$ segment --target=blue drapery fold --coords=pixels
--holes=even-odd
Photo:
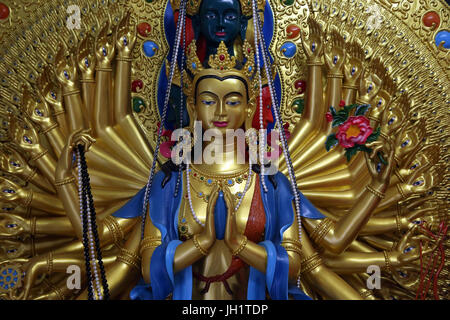
[[[164,172],[159,172],[155,175],[150,195],[149,209],[151,222],[161,231],[162,243],[153,253],[150,264],[150,274],[151,286],[140,281],[130,294],[130,298],[134,300],[164,299],[172,292],[173,298],[187,300],[192,298],[192,270],[191,266],[173,275],[173,260],[176,248],[181,242],[178,238],[178,214],[181,201],[181,192],[174,198],[176,175],[174,173],[163,189],[161,183],[164,176]],[[251,267],[248,284],[248,299],[255,300],[266,299],[266,289],[272,299],[288,299],[288,293],[297,299],[311,299],[298,288],[288,285],[289,261],[287,252],[281,245],[283,234],[296,220],[292,202],[294,198],[291,189],[289,180],[279,172],[275,176],[277,183],[276,190],[271,183],[266,183],[269,192],[264,192],[260,181],[261,195],[266,216],[265,235],[265,240],[258,244],[264,247],[267,253],[267,269],[265,274]],[[113,215],[122,218],[132,218],[141,216],[145,187]],[[301,216],[313,219],[320,219],[325,217],[300,193]],[[218,214],[215,224],[220,237],[224,233],[226,222],[226,206],[219,201],[214,213]]]

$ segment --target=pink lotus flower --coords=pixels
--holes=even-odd
[[[369,125],[369,121],[366,117],[362,116],[352,116],[347,119],[347,121],[340,125],[336,134],[336,138],[338,139],[340,145],[344,148],[350,148],[355,146],[356,143],[361,145],[365,143],[368,137],[372,134],[373,130]]]
[[[345,101],[344,100],[340,100],[339,107],[344,107],[345,105]]]
[[[333,117],[331,113],[329,112],[326,113],[326,118],[327,122],[331,122],[333,121]]]
[[[170,141],[162,142],[160,145],[160,153],[166,158],[171,158],[171,154],[172,148],[175,144],[177,142],[175,141],[168,140]],[[172,134],[172,130],[167,130],[163,129],[162,132],[162,137],[167,137],[170,139]],[[158,123],[156,132],[159,132],[160,123]]]

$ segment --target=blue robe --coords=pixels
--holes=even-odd
[[[172,292],[173,299],[188,300],[192,299],[192,265],[174,274],[173,269],[173,260],[177,246],[181,244],[178,233],[178,217],[181,200],[181,192],[174,198],[177,173],[173,173],[171,178],[162,189],[161,184],[165,174],[161,171],[155,175],[150,194],[149,206],[150,218],[153,224],[161,233],[162,244],[155,249],[152,255],[150,265],[150,275],[151,285],[147,284],[142,280],[130,293],[131,299],[139,300],[164,299]],[[295,286],[288,286],[288,279],[289,261],[287,252],[281,245],[283,233],[296,221],[292,203],[294,198],[289,181],[282,173],[278,172],[275,176],[277,184],[276,190],[267,179],[267,193],[263,191],[261,181],[260,184],[262,200],[266,215],[265,238],[259,245],[263,246],[267,253],[267,268],[265,274],[250,266],[247,296],[248,300],[265,300],[267,287],[271,299],[288,299],[288,293],[292,295],[297,299],[311,299]],[[128,202],[114,214],[115,217],[126,218],[135,218],[141,214],[145,189],[144,187]],[[225,231],[227,211],[223,194],[220,193],[215,210],[215,226],[218,239],[222,238]],[[325,217],[300,193],[301,216],[312,219],[321,219]]]

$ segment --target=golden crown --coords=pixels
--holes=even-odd
[[[227,47],[223,41],[220,43],[216,53],[210,56],[208,62],[209,67],[205,68],[201,62],[197,55],[197,49],[195,39],[189,45],[187,49],[187,57],[186,64],[187,68],[193,76],[192,82],[190,81],[185,70],[184,71],[184,87],[183,89],[186,95],[192,94],[193,85],[200,75],[207,74],[215,74],[220,76],[227,75],[231,73],[244,76],[249,85],[250,90],[253,91],[253,82],[255,77],[253,77],[255,65],[253,49],[249,43],[245,40],[242,47],[245,61],[241,69],[236,68],[237,64],[236,56],[230,56]]]
[[[188,0],[186,10],[187,14],[192,16],[198,14],[202,0]],[[242,14],[246,16],[252,16],[252,0],[239,0],[241,7]],[[173,6],[174,10],[180,8],[180,0],[171,0],[172,8]],[[258,9],[263,9],[265,5],[265,0],[257,0]]]

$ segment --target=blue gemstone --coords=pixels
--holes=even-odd
[[[7,276],[6,279],[7,282],[10,282],[11,281],[11,277],[9,276]]]
[[[333,64],[336,64],[338,60],[338,58],[339,57],[335,56],[334,55]]]
[[[450,32],[446,30],[442,30],[436,34],[435,39],[436,46],[440,46],[438,45],[442,42],[444,42],[443,48],[448,49],[450,48]]]
[[[106,56],[107,55],[107,51],[105,47],[103,47],[102,50],[103,55]]]
[[[159,48],[157,44],[155,42],[151,41],[145,41],[143,44],[143,50],[146,56],[149,57],[153,57]]]
[[[3,275],[7,275],[7,271],[5,269],[2,273]]]
[[[207,181],[208,184],[211,184],[212,182],[211,178],[210,180],[209,178]]]
[[[9,285],[5,285],[4,288],[5,289],[9,289]]]
[[[356,69],[357,68],[353,67],[352,66],[351,75],[354,75],[356,71]]]
[[[14,271],[13,274],[15,276],[18,274],[17,271]],[[17,281],[16,279],[15,281]]]
[[[123,41],[124,46],[127,46],[128,45],[127,38],[128,37],[124,36]]]
[[[230,178],[227,182],[230,186],[233,182]]]
[[[285,42],[281,47],[281,49],[280,49],[284,56],[288,58],[292,58],[296,53],[297,47],[293,42]]]
[[[70,78],[70,77],[67,71],[65,70],[64,69],[63,73],[66,79],[69,80]]]
[[[182,223],[186,223],[186,219],[184,217],[182,220]]]
[[[10,288],[12,288],[16,285],[13,283],[11,285],[10,283]]]
[[[252,66],[249,66],[248,69],[249,72],[253,71],[252,70]]]
[[[2,276],[0,276],[0,280],[3,280],[5,278]]]
[[[199,192],[199,196],[203,196],[203,193],[201,192]]]
[[[195,69],[197,68],[196,64],[194,61],[192,64],[192,68]]]
[[[85,62],[84,60],[85,64],[86,65],[84,66],[89,67],[89,62],[88,58],[85,58]]]

